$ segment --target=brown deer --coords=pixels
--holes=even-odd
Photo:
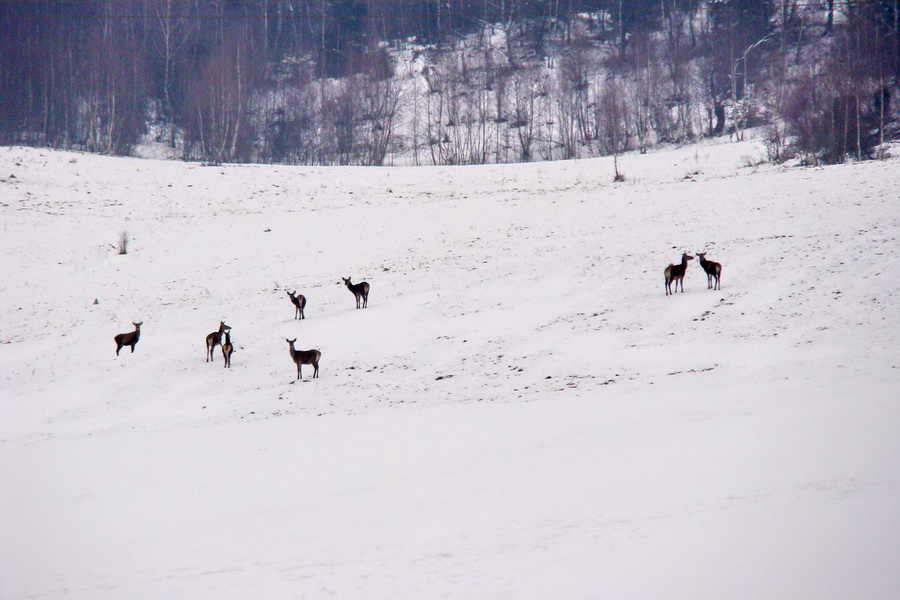
[[[234,351],[234,347],[231,341],[230,336],[230,331],[226,331],[224,335],[225,335],[225,340],[222,344],[222,351],[224,359],[224,364],[225,368],[231,368],[231,357]]]
[[[224,321],[220,321],[219,331],[213,332],[206,336],[207,362],[213,361],[213,351],[215,347],[221,344],[222,337],[225,331],[231,329],[231,327],[226,325]]]
[[[304,364],[313,366],[314,370],[313,378],[318,378],[318,365],[321,355],[321,351],[313,349],[305,351],[299,351],[294,348],[296,338],[292,340],[286,338],[286,342],[290,345],[290,355],[297,367],[297,379],[301,379],[301,368]]]
[[[688,261],[695,258],[683,252],[681,264],[671,264],[664,270],[666,295],[673,295],[678,289],[679,281],[681,284],[681,291],[684,292],[683,287],[683,280],[686,270]],[[671,288],[673,281],[675,285],[674,293]]]
[[[306,304],[306,299],[304,295],[296,295],[296,291],[292,292],[286,292],[295,307],[295,319],[305,319],[304,310]]]
[[[706,260],[705,255],[707,253],[697,253],[700,265],[706,273],[708,278],[708,289],[720,290],[720,278],[722,267],[720,263],[714,261]]]
[[[370,287],[367,282],[363,282],[356,284],[352,284],[350,278],[342,278],[348,289],[353,293],[356,299],[356,309],[367,307],[367,299]]]
[[[125,346],[130,346],[133,354],[136,345],[140,338],[140,329],[143,321],[139,322],[133,322],[135,329],[133,332],[122,333],[115,336],[114,339],[117,345],[116,354],[118,356],[121,349]]]

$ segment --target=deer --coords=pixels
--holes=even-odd
[[[342,276],[343,281],[348,289],[353,293],[356,299],[356,308],[367,308],[367,299],[370,287],[367,282],[362,282],[354,285],[349,278],[343,278]]]
[[[673,295],[677,292],[679,281],[681,284],[681,291],[684,292],[683,287],[683,280],[689,260],[693,260],[693,256],[683,253],[681,263],[679,264],[671,264],[664,270],[666,295]],[[673,292],[671,288],[673,281],[675,285],[675,292]]]
[[[140,329],[143,321],[139,322],[132,322],[135,328],[134,332],[120,333],[114,337],[117,346],[116,351],[116,355],[118,356],[121,349],[125,346],[130,346],[133,354],[136,345],[140,338]]]
[[[294,349],[296,338],[292,340],[286,338],[286,342],[288,343],[291,357],[297,367],[297,380],[301,379],[301,368],[304,364],[313,366],[314,370],[313,378],[318,378],[318,365],[321,355],[321,351],[313,349],[304,351]]]
[[[708,278],[708,289],[720,290],[720,278],[722,267],[720,263],[708,260],[705,257],[706,253],[697,253],[700,265],[706,273]]]
[[[232,327],[225,325],[224,321],[220,321],[219,331],[213,332],[206,336],[207,362],[213,361],[213,351],[215,347],[221,344],[222,337],[226,330],[230,330]]]
[[[292,292],[286,292],[295,307],[295,319],[305,319],[304,310],[306,304],[306,299],[304,295],[296,295],[296,291]]]
[[[225,368],[231,368],[231,357],[234,351],[234,347],[231,341],[230,335],[230,331],[226,331],[224,335],[225,335],[225,340],[222,344],[222,351],[224,359],[224,364]]]

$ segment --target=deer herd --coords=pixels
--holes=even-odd
[[[230,327],[222,320],[217,331],[212,332],[206,336],[206,362],[214,361],[214,351],[217,346],[221,347],[225,368],[231,368],[231,359],[234,349],[231,339]],[[683,282],[689,261],[696,257],[683,252],[680,263],[669,264],[664,270],[665,296],[675,295],[680,285],[683,294]],[[297,368],[297,380],[301,379],[303,365],[310,365],[313,369],[312,378],[318,378],[319,362],[322,353],[317,349],[303,350],[295,349],[296,338],[292,340],[286,338],[291,358]],[[720,263],[706,259],[706,253],[698,252],[699,264],[707,275],[708,289],[720,290],[720,279],[722,268]],[[140,337],[142,322],[133,322],[134,331],[119,334],[114,337],[117,357],[123,347],[130,346],[132,354]],[[350,278],[341,278],[347,288],[355,297],[357,309],[366,308],[370,286],[368,282],[353,284]],[[295,292],[286,292],[295,309],[294,319],[305,319],[304,311],[307,301],[305,296]]]
[[[224,320],[219,322],[219,329],[206,335],[206,362],[214,361],[214,351],[217,346],[221,348],[225,368],[231,368],[231,357],[235,350],[231,340],[231,326],[227,325]],[[297,367],[297,380],[301,379],[301,371],[302,365],[309,365],[313,367],[313,378],[317,378],[319,369],[318,365],[322,353],[317,349],[305,350],[297,350],[294,346],[296,339],[285,339],[289,345],[290,356]],[[133,322],[135,329],[131,332],[118,334],[114,338],[117,356],[123,347],[130,346],[132,354],[140,337],[142,322]],[[366,308],[370,286],[366,281],[354,285],[349,278],[342,278],[345,285],[354,294],[357,309]],[[304,311],[307,301],[304,295],[294,292],[286,292],[295,309],[294,319],[305,319]]]

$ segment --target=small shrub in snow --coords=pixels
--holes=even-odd
[[[127,230],[124,230],[120,233],[117,247],[119,255],[123,255],[127,254],[128,249],[128,245],[130,241],[130,238]]]

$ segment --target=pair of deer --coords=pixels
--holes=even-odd
[[[671,288],[673,281],[675,285],[675,292],[677,292],[679,282],[681,285],[681,291],[684,292],[683,287],[683,280],[689,260],[693,260],[693,256],[683,253],[681,263],[679,264],[670,264],[664,271],[666,295],[673,295],[674,293]],[[708,289],[720,289],[720,278],[722,267],[720,263],[712,261],[706,260],[706,253],[697,253],[701,266],[706,273],[708,278]]]
[[[356,308],[366,308],[368,295],[370,287],[367,282],[362,282],[358,284],[353,284],[349,278],[342,278],[344,283],[347,287],[354,295],[356,299]],[[286,292],[295,308],[295,319],[305,319],[304,311],[307,301],[304,295],[295,292]]]
[[[297,379],[301,379],[301,374],[302,364],[313,365],[314,371],[313,378],[318,377],[318,363],[321,355],[320,351],[314,349],[305,351],[297,350],[293,347],[297,339],[290,340],[286,338],[286,342],[290,345],[289,349],[291,357],[297,367]],[[295,319],[305,319],[304,311],[306,304],[306,299],[304,295],[297,295],[295,290],[293,293],[286,292],[295,307]]]
[[[224,359],[224,368],[231,368],[231,357],[234,352],[234,347],[230,338],[230,333],[231,327],[225,324],[224,321],[220,321],[220,325],[218,330],[209,334],[206,338],[207,358],[207,362],[213,361],[213,351],[216,346],[221,346]],[[222,339],[224,334],[224,342]]]

